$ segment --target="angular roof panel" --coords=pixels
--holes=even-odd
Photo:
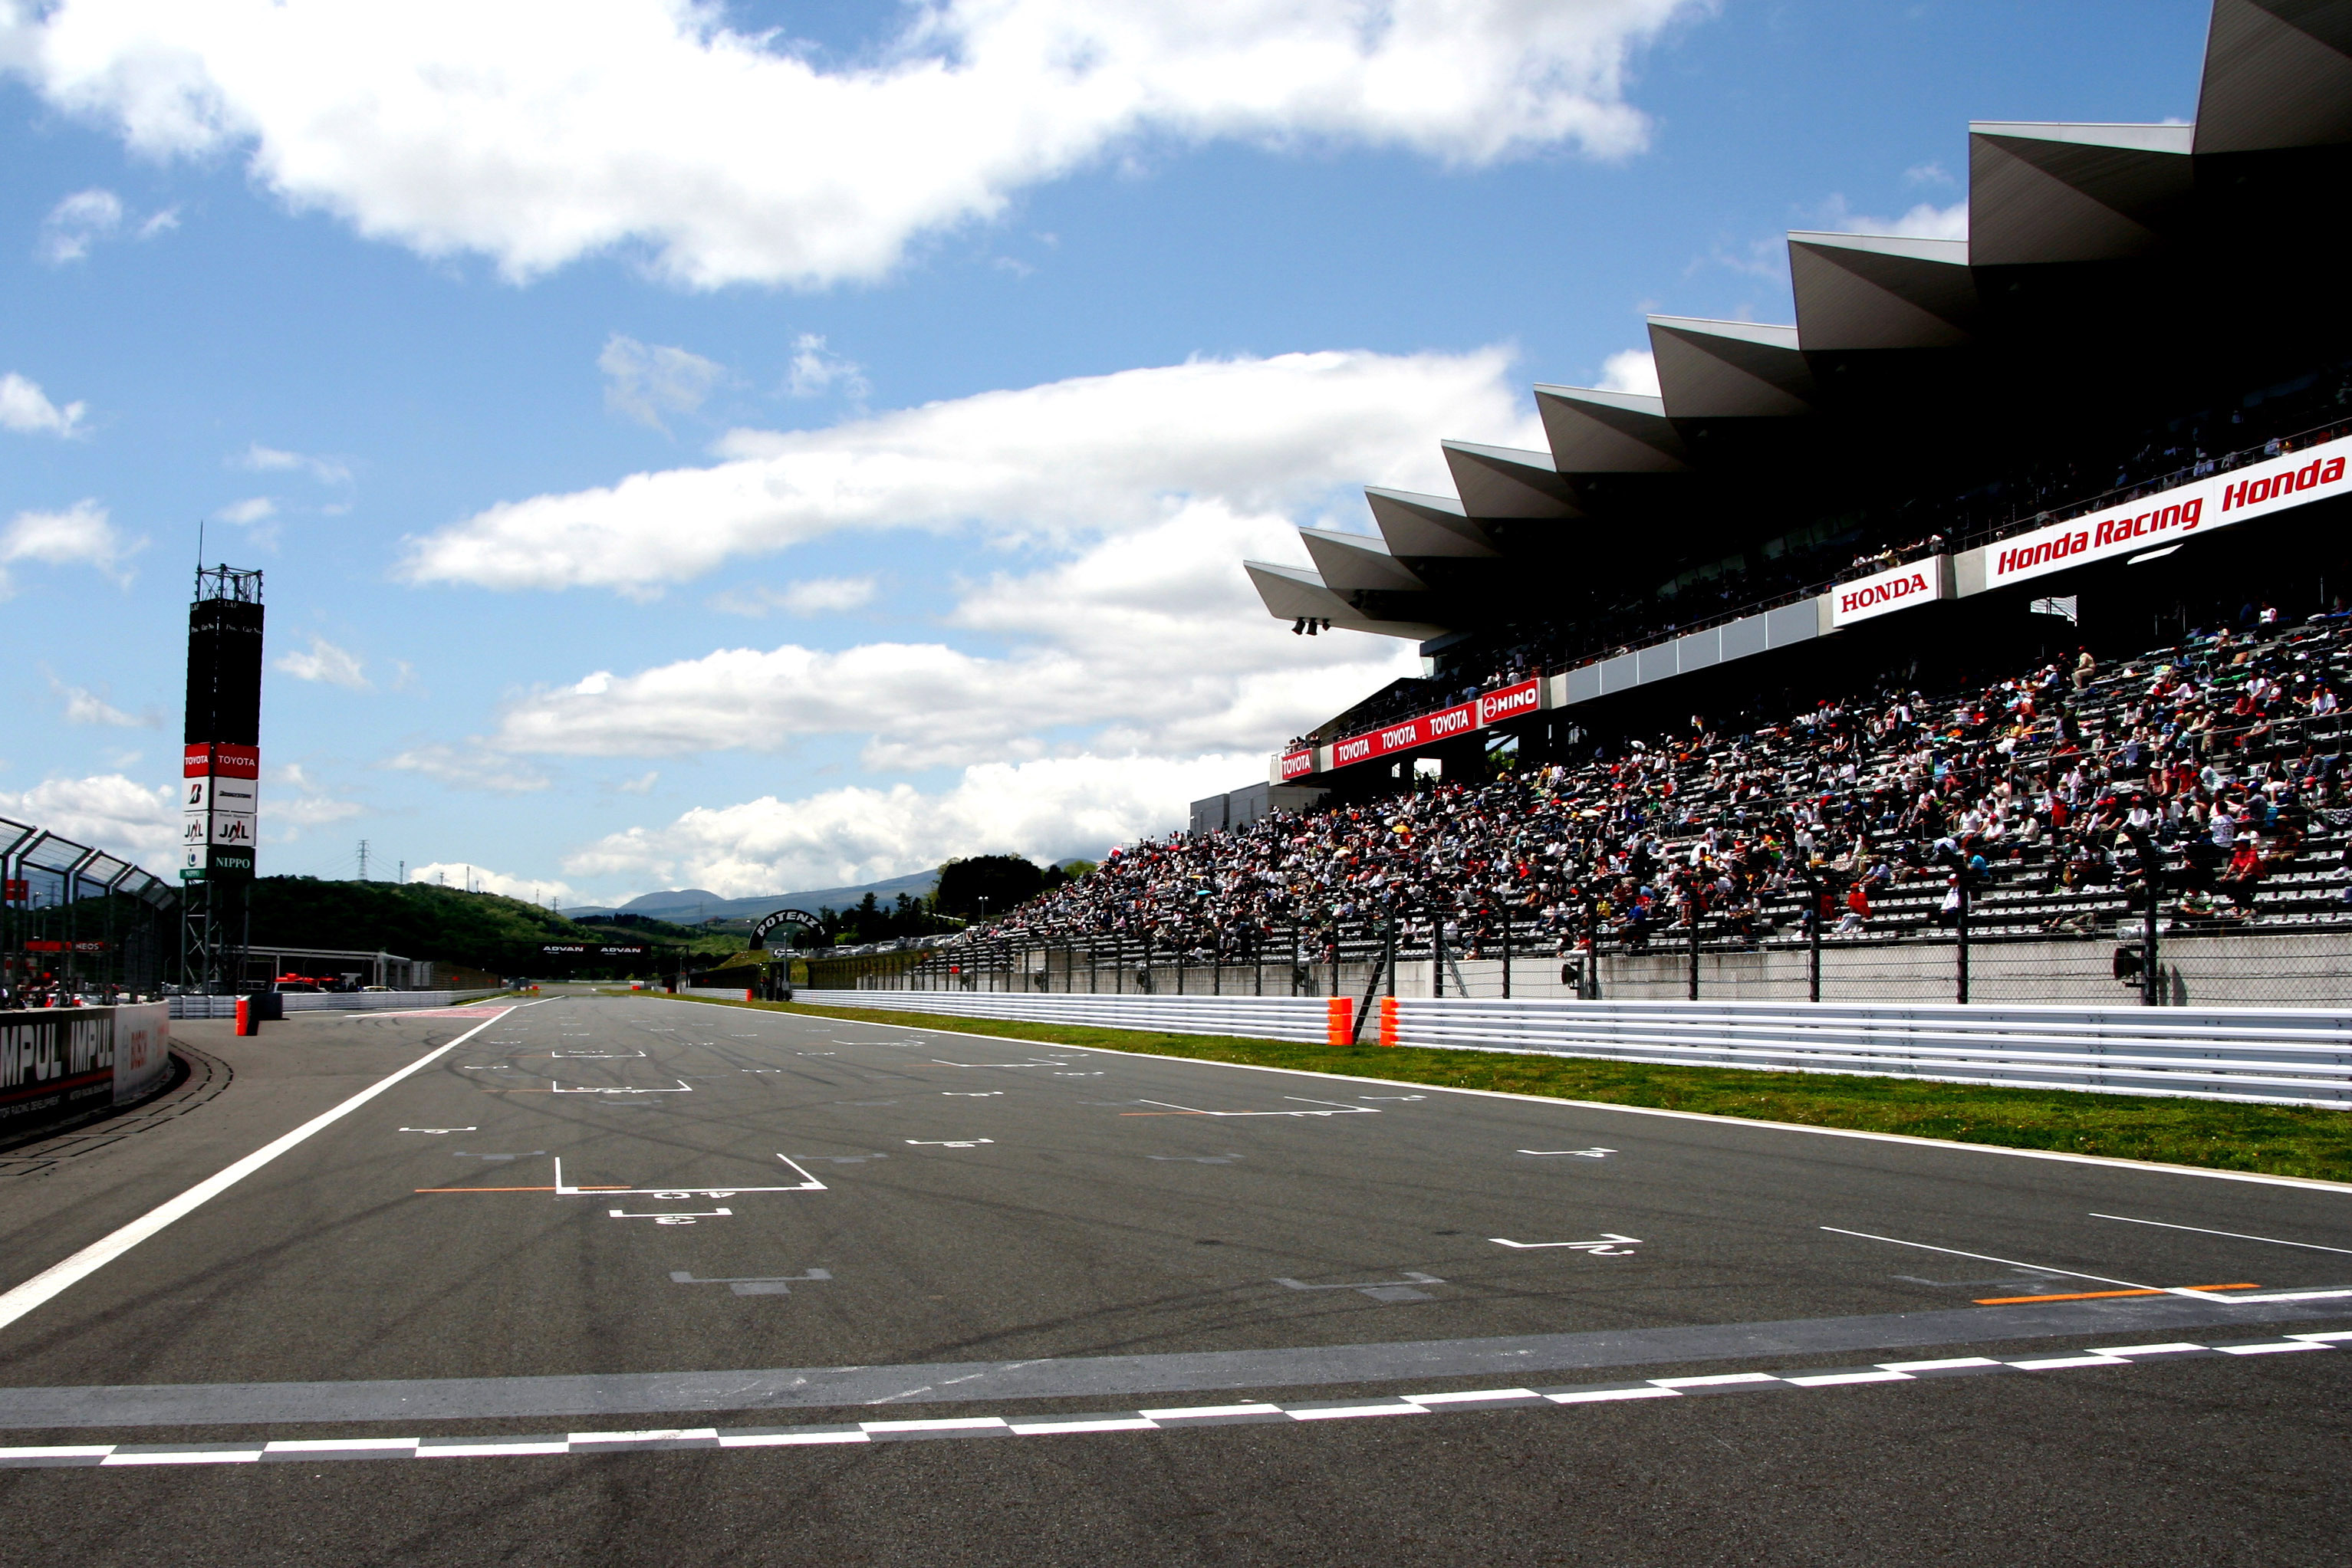
[[[2155,249],[2194,187],[2189,151],[2195,128],[2171,125],[2079,125],[2017,122],[1974,122],[1970,129],[1970,262],[1977,267],[2099,261],[2139,256]]]
[[[1379,540],[1318,528],[1301,528],[1298,531],[1323,584],[1342,595],[1358,591],[1423,593],[1428,586]]]
[[[1501,554],[1491,533],[1465,515],[1460,503],[1451,498],[1368,486],[1365,494],[1375,521],[1391,554],[1402,557],[1486,559]]]
[[[1654,316],[1647,319],[1667,416],[1676,420],[1785,417],[1811,413],[1816,392],[1811,372],[1800,351],[1798,329],[1793,326]]]
[[[1244,570],[1271,615],[1277,620],[1316,619],[1328,621],[1334,627],[1422,641],[1444,634],[1448,628],[1423,622],[1381,620],[1362,612],[1305,569],[1259,561],[1244,561]]]
[[[1556,519],[1581,516],[1570,490],[1555,467],[1551,454],[1447,440],[1440,444],[1466,514],[1472,517]]]
[[[2352,142],[2352,0],[2215,0],[2203,70],[2193,149],[2201,155]]]
[[[1788,238],[1801,340],[1809,351],[1947,348],[1965,342],[1978,306],[1967,240],[1792,232]]]
[[[1557,470],[1562,474],[1661,474],[1685,471],[1686,453],[1682,436],[1666,417],[1662,396],[1538,384],[1533,391]]]

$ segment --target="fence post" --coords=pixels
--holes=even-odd
[[[1822,984],[1822,925],[1824,914],[1824,901],[1818,883],[1809,876],[1807,880],[1809,945],[1809,996],[1811,1002],[1820,1003]]]
[[[2160,906],[2160,873],[2158,849],[2152,841],[2143,845],[2141,858],[2147,891],[2142,960],[2143,1001],[2147,1007],[2163,1006],[2164,991],[2159,968],[2158,927]]]
[[[1511,997],[1512,966],[1511,927],[1512,924],[1509,911],[1505,909],[1502,924],[1502,998],[1508,1000]]]
[[[1340,961],[1341,927],[1335,920],[1330,936],[1330,966],[1331,997],[1336,998],[1342,996]]]
[[[1967,860],[1963,857],[1958,862],[1956,873],[1957,901],[1955,913],[1956,922],[1957,1001],[1963,1006],[1969,1002],[1969,944],[1968,921],[1970,899]]]
[[[1698,894],[1695,882],[1690,890],[1686,909],[1687,921],[1689,928],[1687,999],[1694,1002],[1699,999],[1700,979],[1700,935]]]
[[[1442,916],[1433,912],[1430,916],[1433,967],[1433,998],[1443,998],[1444,992],[1444,952]]]

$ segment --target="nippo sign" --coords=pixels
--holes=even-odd
[[[1840,628],[1942,598],[1948,591],[1947,556],[1937,555],[1926,559],[1886,570],[1863,579],[1837,585],[1832,589],[1832,625]]]
[[[2179,542],[2199,530],[2215,528],[2346,492],[2347,456],[2352,455],[2352,436],[2332,441],[2150,496],[2118,507],[2045,528],[1985,547],[1987,588],[2026,580],[2076,565]]]

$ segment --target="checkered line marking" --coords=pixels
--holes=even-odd
[[[1162,1430],[1209,1426],[1314,1422],[1520,1407],[1544,1407],[1925,1380],[1941,1377],[2134,1364],[2143,1361],[2329,1351],[2352,1339],[2352,1330],[2288,1335],[2277,1340],[2208,1345],[2181,1342],[2112,1346],[2007,1361],[1976,1356],[1884,1363],[1857,1367],[1692,1375],[1539,1389],[1514,1387],[1296,1404],[1245,1402],[1078,1416],[946,1417],[777,1427],[675,1428],[499,1437],[373,1437],[163,1445],[107,1444],[0,1448],[0,1468],[78,1468],[496,1458],[690,1449],[738,1449],[985,1437],[1017,1437]]]

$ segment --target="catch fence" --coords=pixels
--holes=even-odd
[[[1321,931],[1285,931],[1227,946],[1168,947],[1126,936],[1055,939],[997,934],[936,949],[887,973],[811,975],[813,985],[846,989],[1150,996],[1454,998],[1993,1004],[2352,1007],[2352,922],[2272,926],[2189,928],[2116,901],[2104,926],[2051,931],[2014,925],[1979,928],[1965,918],[1898,935],[1841,936],[1826,929],[1740,940],[1668,926],[1643,943],[1561,947],[1531,922],[1463,927],[1427,921],[1370,922]]]
[[[103,998],[155,994],[178,967],[179,891],[128,861],[32,824],[0,818],[0,1005],[26,1006],[66,996]]]

